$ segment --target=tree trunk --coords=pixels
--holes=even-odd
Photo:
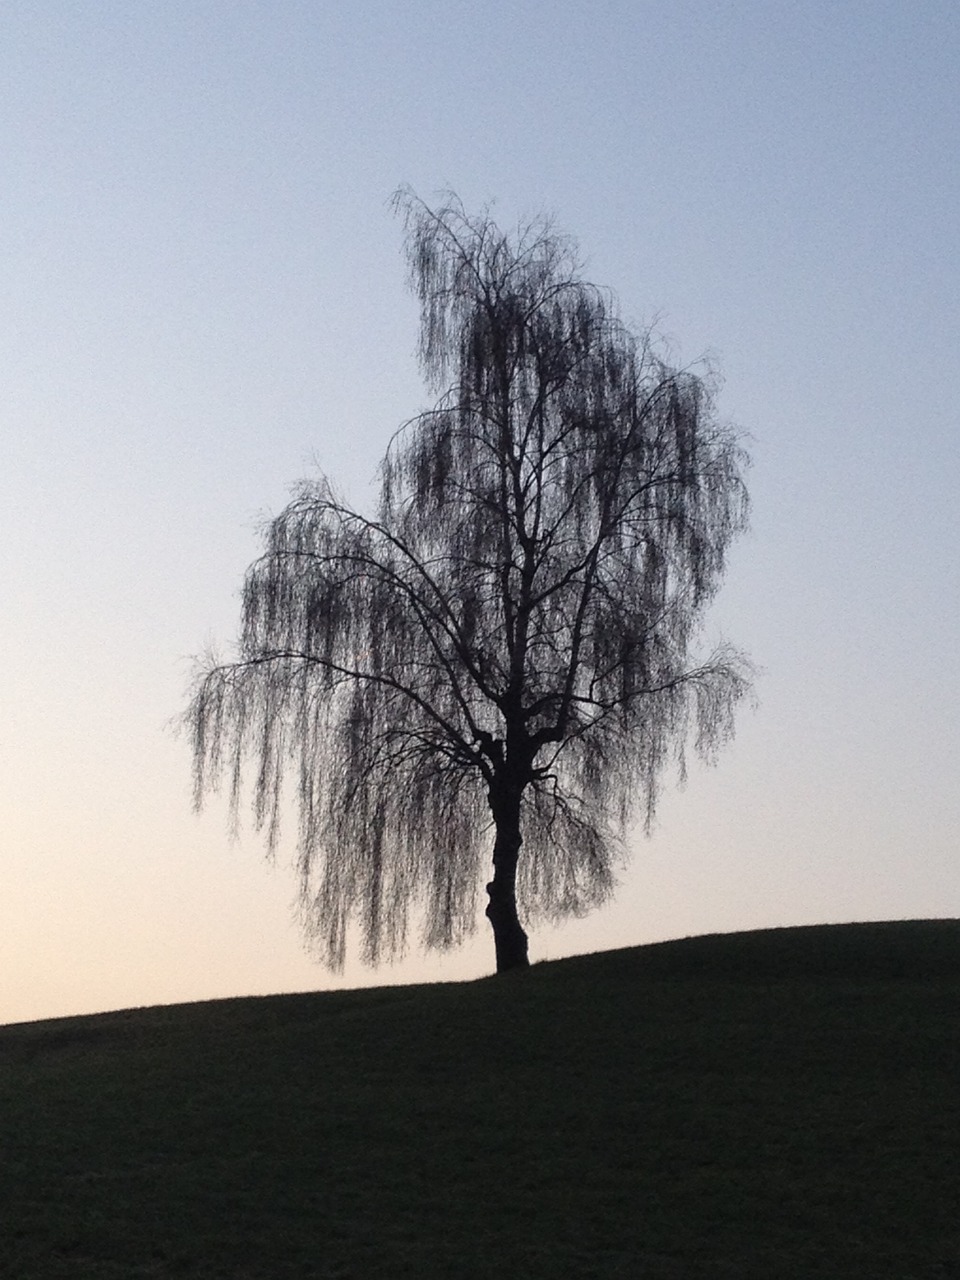
[[[519,921],[516,903],[516,871],[522,839],[520,832],[520,800],[518,794],[492,806],[496,833],[493,859],[495,876],[486,887],[489,899],[486,911],[494,932],[497,973],[528,966],[528,938]]]

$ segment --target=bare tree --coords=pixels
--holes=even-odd
[[[619,320],[612,296],[582,279],[574,245],[542,218],[506,235],[485,215],[470,218],[455,198],[434,210],[404,190],[395,199],[406,224],[409,274],[421,307],[420,359],[437,404],[399,430],[382,464],[379,511],[371,517],[347,506],[325,479],[300,485],[288,507],[269,525],[264,553],[246,574],[238,657],[201,670],[190,705],[197,803],[227,775],[235,815],[248,778],[256,823],[275,847],[286,777],[295,780],[303,918],[309,936],[330,966],[342,967],[350,921],[358,922],[370,964],[403,952],[411,913],[421,914],[426,946],[447,949],[473,930],[491,831],[493,875],[486,887],[499,971],[528,964],[524,919],[579,914],[610,896],[625,829],[634,817],[653,818],[661,775],[689,741],[708,759],[731,734],[734,707],[748,689],[749,664],[726,646],[699,660],[691,656],[706,606],[720,585],[728,545],[745,524],[745,456],[733,433],[716,421],[709,382],[665,362],[649,332],[636,336]]]

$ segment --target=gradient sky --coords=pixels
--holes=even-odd
[[[291,846],[269,867],[253,834],[229,843],[222,807],[191,813],[188,747],[167,726],[184,704],[192,654],[235,635],[241,574],[258,551],[258,522],[283,508],[291,483],[321,466],[362,503],[389,434],[427,401],[414,360],[416,321],[388,196],[403,181],[426,197],[452,186],[473,211],[490,199],[503,223],[545,209],[579,240],[592,278],[617,290],[627,319],[658,324],[684,363],[710,353],[725,373],[720,412],[753,436],[753,531],[738,545],[709,629],[744,646],[763,669],[757,703],[715,769],[694,768],[683,792],[668,787],[652,838],[636,837],[615,905],[582,921],[532,934],[533,959],[698,933],[813,922],[960,915],[960,673],[960,431],[960,13],[954,0],[597,0],[596,4],[431,0],[7,0],[0,9],[0,592],[0,1022],[220,996],[485,974],[494,962],[486,926],[461,953],[331,978],[304,953],[292,912]]]

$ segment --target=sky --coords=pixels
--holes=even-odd
[[[417,318],[388,197],[403,182],[429,201],[447,187],[507,225],[545,210],[579,241],[590,278],[615,289],[628,322],[658,327],[680,364],[710,357],[724,374],[719,413],[751,438],[752,529],[737,545],[707,630],[746,649],[760,668],[755,702],[714,768],[694,766],[683,790],[668,779],[652,835],[632,837],[615,902],[585,919],[531,932],[533,960],[702,933],[836,921],[960,916],[960,568],[960,243],[960,11],[953,0],[598,0],[593,4],[442,0],[7,0],[0,13],[0,1023],[226,996],[481,976],[494,967],[486,923],[461,951],[439,958],[416,949],[394,968],[327,974],[304,949],[294,912],[293,846],[284,840],[273,865],[249,828],[231,842],[222,805],[192,812],[189,747],[170,727],[185,704],[194,654],[236,636],[242,572],[258,553],[261,523],[282,509],[296,480],[323,470],[358,504],[371,500],[377,464],[395,427],[429,403],[415,360]]]

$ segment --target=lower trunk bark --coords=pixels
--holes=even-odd
[[[528,938],[519,921],[516,903],[516,870],[522,840],[519,829],[519,803],[516,815],[495,817],[496,835],[494,854],[494,877],[486,887],[489,899],[486,912],[494,933],[497,973],[528,966]]]

